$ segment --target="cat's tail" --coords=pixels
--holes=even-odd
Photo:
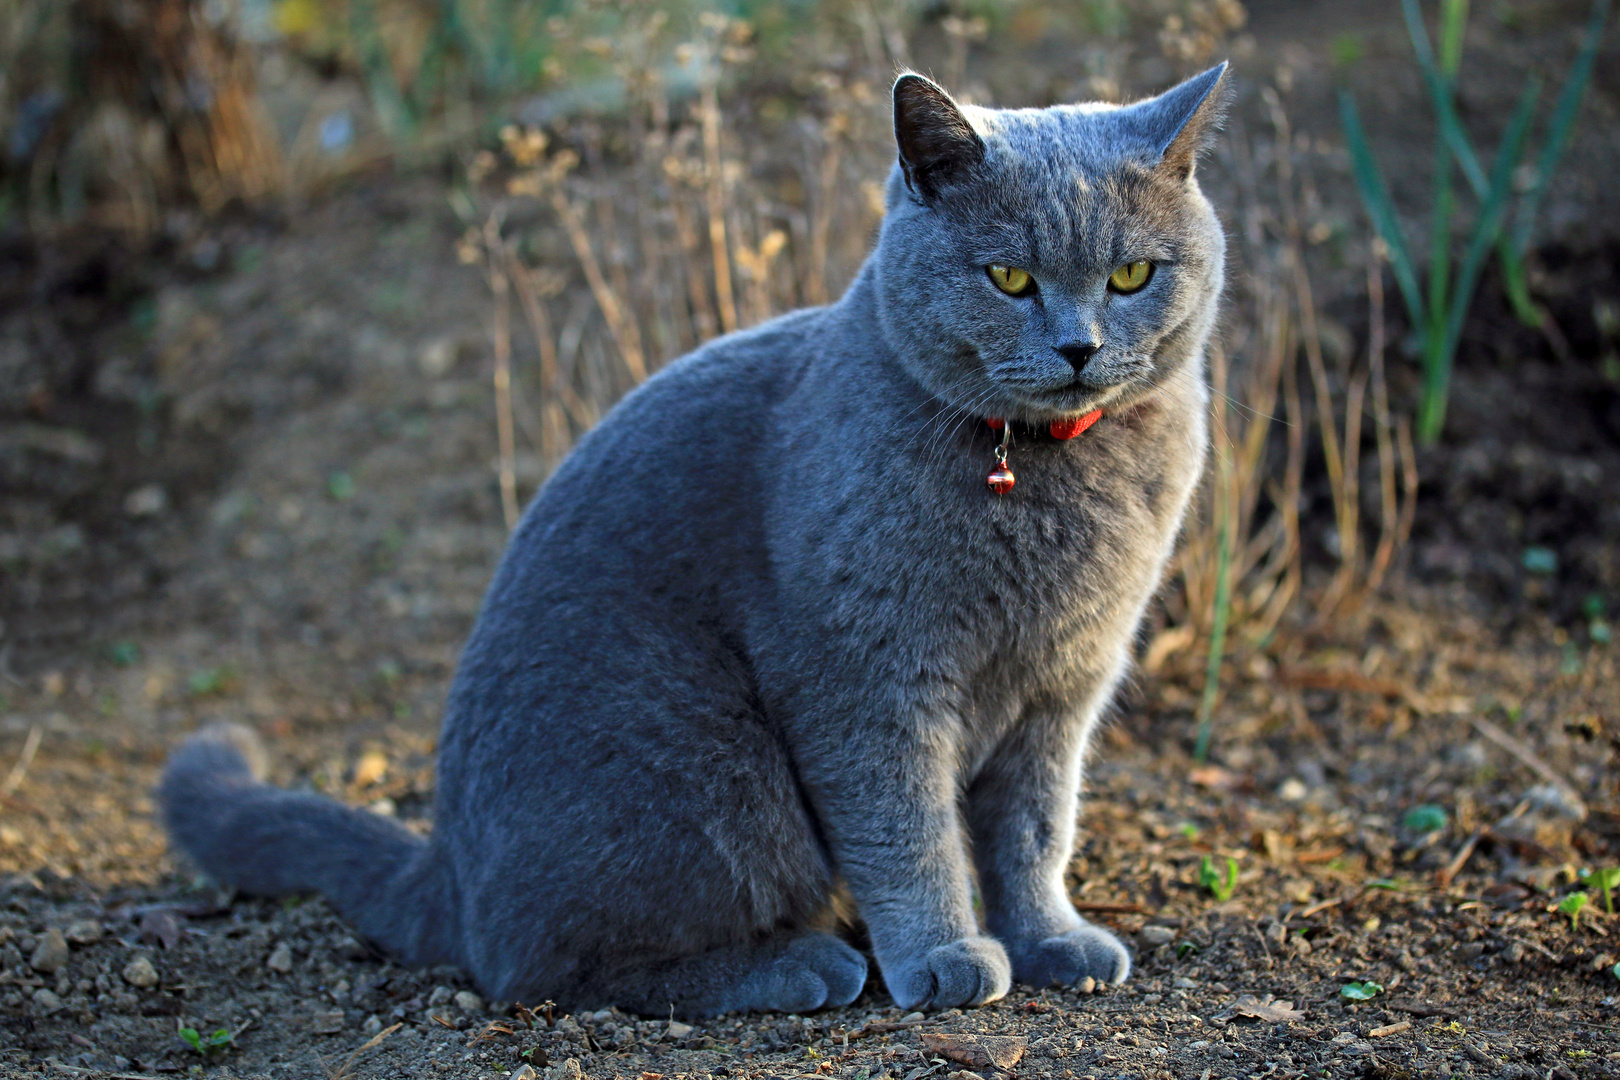
[[[272,897],[305,892],[322,893],[360,934],[391,955],[412,966],[459,962],[455,945],[456,914],[448,876],[435,846],[387,818],[315,795],[281,790],[262,783],[266,756],[257,735],[243,726],[221,724],[204,729],[181,746],[166,766],[159,793],[168,836],[207,874],[246,893]]]

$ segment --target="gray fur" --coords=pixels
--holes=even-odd
[[[1222,286],[1223,234],[1191,171],[1220,114],[1224,66],[1143,104],[1002,111],[960,106],[914,74],[895,85],[901,149],[879,244],[842,300],[712,342],[648,380],[581,441],[528,509],[495,576],[451,690],[440,748],[434,833],[426,842],[373,815],[259,784],[229,739],[206,733],[175,754],[161,792],[171,837],[209,873],[254,893],[321,890],[365,936],[408,963],[456,962],[493,997],[698,1015],[736,1009],[805,1010],[850,1002],[863,987],[867,960],[833,934],[838,896],[853,899],[887,989],[903,1008],[941,1009],[996,999],[1014,979],[1044,985],[1125,978],[1131,961],[1121,943],[1077,915],[1065,892],[1086,742],[1127,666],[1132,635],[1161,576],[1206,453],[1204,353]],[[999,497],[984,485],[997,439],[982,417],[1012,417],[1015,490]],[[1139,258],[1157,264],[1148,287],[1127,297],[1104,290],[1112,269]],[[1009,298],[988,281],[989,262],[1028,268],[1039,293]],[[1082,437],[1062,443],[1031,431],[1102,406],[1106,417]],[[1079,368],[1060,351],[1079,342],[1093,351]]]

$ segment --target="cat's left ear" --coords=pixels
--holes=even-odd
[[[1214,141],[1224,119],[1230,96],[1230,82],[1227,62],[1191,78],[1156,97],[1127,107],[1120,111],[1155,152],[1157,169],[1183,182],[1191,177],[1199,155]]]
[[[893,89],[894,125],[900,163],[908,188],[925,203],[933,202],[943,186],[962,177],[982,161],[986,153],[983,141],[948,93],[932,81],[909,71],[898,78]]]

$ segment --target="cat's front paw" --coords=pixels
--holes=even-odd
[[[1115,984],[1123,982],[1130,972],[1131,960],[1125,947],[1112,933],[1087,923],[1068,932],[1041,940],[1014,952],[1014,975],[1019,982],[1039,987],[1058,985],[1072,986],[1089,977],[1100,983]]]
[[[961,1006],[974,1006],[1003,997],[1010,990],[1011,966],[1005,950],[999,942],[987,937],[968,937],[938,947],[890,966],[884,970],[885,981],[897,1005],[904,1009],[940,1010]]]

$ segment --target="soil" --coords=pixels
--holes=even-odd
[[[1130,688],[1096,753],[1072,881],[1076,901],[1130,942],[1138,968],[1124,987],[1015,992],[980,1009],[903,1017],[875,979],[853,1007],[805,1016],[734,1016],[694,1025],[608,1012],[570,1016],[482,1001],[454,970],[406,971],[367,951],[323,902],[224,897],[169,858],[149,796],[166,751],[203,721],[231,718],[257,726],[278,756],[274,777],[429,827],[433,742],[448,678],[505,535],[496,476],[484,281],[454,256],[460,231],[441,175],[376,173],[277,221],[244,217],[182,229],[163,249],[133,253],[86,234],[0,251],[0,1075],[107,1077],[183,1072],[225,1077],[543,1076],[944,1077],[959,1071],[1033,1077],[1591,1077],[1620,1075],[1620,925],[1596,890],[1575,918],[1556,910],[1583,870],[1620,866],[1620,681],[1605,630],[1620,592],[1620,406],[1613,311],[1620,232],[1612,225],[1620,91],[1611,34],[1570,166],[1551,196],[1537,279],[1566,343],[1520,328],[1486,280],[1459,360],[1445,441],[1421,455],[1420,512],[1395,583],[1354,612],[1325,626],[1303,619],[1227,673],[1209,764],[1188,757],[1199,676],[1173,667]],[[1324,142],[1319,162],[1323,219],[1363,229],[1337,141],[1329,44],[1351,31],[1367,42],[1355,82],[1388,163],[1399,162],[1418,89],[1395,23],[1316,5],[1254,3],[1247,55],[1257,72],[1290,65],[1285,95],[1296,129]],[[1583,6],[1549,4],[1469,45],[1473,71],[1566,49]],[[1323,307],[1360,339],[1366,302],[1351,272],[1334,276],[1327,244]],[[968,69],[1010,102],[1044,60],[1012,73],[992,42]],[[1484,108],[1511,91],[1485,78],[1463,98]],[[543,479],[537,460],[519,459],[523,491]],[[1264,125],[1263,105],[1250,95],[1238,122]],[[1394,389],[1409,404],[1413,381],[1403,364]]]

